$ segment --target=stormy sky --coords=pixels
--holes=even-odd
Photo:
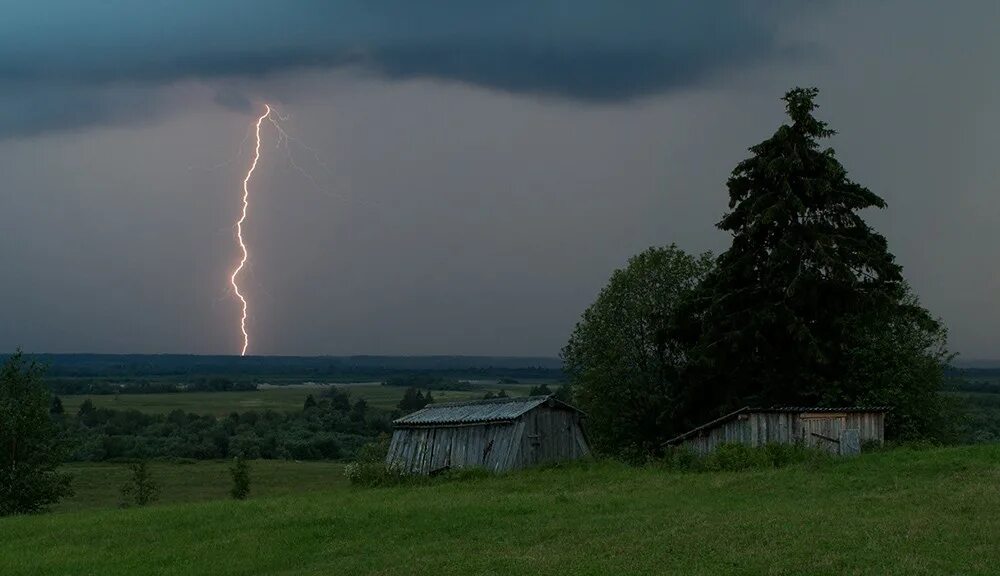
[[[239,309],[227,277],[238,256],[233,227],[252,143],[244,139],[265,101],[278,109],[291,140],[280,148],[274,128],[264,124],[261,163],[251,182],[251,210],[244,231],[252,255],[243,281],[250,305],[251,354],[451,354],[554,355],[613,270],[647,246],[674,243],[691,252],[725,249],[729,238],[714,227],[726,207],[725,181],[733,166],[783,121],[780,94],[796,85],[820,87],[820,115],[840,133],[830,141],[853,178],[887,199],[890,208],[865,215],[883,233],[925,305],[947,323],[953,348],[967,358],[1000,358],[1000,271],[1000,143],[999,4],[992,2],[738,2],[345,2],[90,2],[41,0],[5,9],[0,33],[0,350],[228,353],[240,351]]]

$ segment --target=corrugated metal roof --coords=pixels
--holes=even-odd
[[[393,425],[399,427],[441,425],[453,425],[510,421],[515,419],[538,406],[548,402],[550,406],[558,406],[576,411],[577,409],[550,396],[532,396],[529,397],[504,398],[463,402],[432,404],[422,409],[393,421]]]
[[[837,407],[817,407],[795,406],[778,406],[780,407],[760,408],[749,408],[749,412],[781,412],[804,413],[837,413],[844,412],[848,413],[867,412],[887,412],[891,410],[891,407],[885,406],[873,406],[869,407],[863,406]]]
[[[724,423],[744,413],[778,412],[783,413],[847,413],[870,412],[889,412],[892,407],[884,406],[866,407],[862,406],[838,407],[779,406],[766,408],[755,408],[746,406],[688,431],[663,443],[663,445],[672,445],[684,440],[697,433]]]

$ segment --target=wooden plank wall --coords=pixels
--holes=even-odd
[[[528,412],[512,423],[410,428],[395,429],[386,459],[387,465],[399,468],[409,473],[424,474],[447,467],[481,467],[494,471],[502,471],[531,466],[546,462],[586,457],[591,453],[582,429],[580,415],[576,412],[540,406]]]
[[[870,442],[884,442],[884,414],[872,412],[827,413],[819,412],[808,413],[776,412],[746,412],[680,444],[699,454],[706,454],[726,443],[739,443],[758,447],[770,443],[792,443],[804,441],[809,445],[825,448],[835,452],[838,444],[825,441],[812,433],[837,439],[843,429],[858,429],[861,443]]]
[[[386,460],[387,465],[401,469],[409,473],[424,474],[447,467],[482,467],[492,470],[506,469],[512,453],[517,447],[515,439],[523,425],[519,423],[498,423],[470,426],[454,426],[405,428],[395,429]]]
[[[884,427],[885,413],[863,412],[859,413],[847,413],[847,429],[855,428],[859,430],[861,443],[871,442],[884,443],[885,439],[884,434]]]
[[[548,462],[582,458],[590,455],[590,450],[583,432],[580,415],[576,412],[540,406],[521,417],[525,424],[525,431],[520,443],[519,456],[514,467],[521,468]]]

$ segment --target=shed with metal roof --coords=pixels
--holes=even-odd
[[[666,442],[667,446],[685,447],[699,454],[706,454],[714,450],[721,444],[736,443],[752,446],[762,446],[769,443],[798,444],[821,449],[837,454],[853,454],[859,452],[862,443],[883,443],[885,415],[889,407],[788,407],[752,408],[747,406],[684,433]]]
[[[523,468],[547,462],[576,459],[588,456],[590,452],[582,426],[583,412],[551,396],[533,396],[529,397],[492,399],[469,402],[433,404],[393,421],[394,431],[386,459],[386,465],[414,474],[430,474],[450,468],[477,467],[495,471],[504,471]]]

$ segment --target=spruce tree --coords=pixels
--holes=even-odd
[[[0,368],[0,516],[40,512],[72,493],[69,476],[58,472],[62,454],[57,441],[57,435],[49,414],[51,404],[49,392],[41,381],[41,367],[34,362],[25,360],[19,349]]]
[[[316,409],[317,403],[313,395],[309,394],[304,401],[303,410],[307,411],[315,407]]]
[[[425,404],[423,395],[416,388],[410,387],[404,391],[403,396],[398,404],[399,411],[403,414],[408,414],[419,409],[423,408]]]
[[[689,384],[684,391],[685,413],[694,422],[742,405],[815,404],[836,396],[847,372],[843,356],[853,318],[896,306],[904,292],[901,270],[888,250],[886,239],[871,228],[858,212],[887,206],[877,194],[850,180],[831,148],[822,148],[819,142],[835,133],[814,116],[816,88],[795,88],[783,97],[791,123],[782,125],[772,137],[751,148],[752,156],[738,164],[728,181],[729,209],[717,226],[732,235],[732,243],[684,311],[680,327],[694,343]]]

